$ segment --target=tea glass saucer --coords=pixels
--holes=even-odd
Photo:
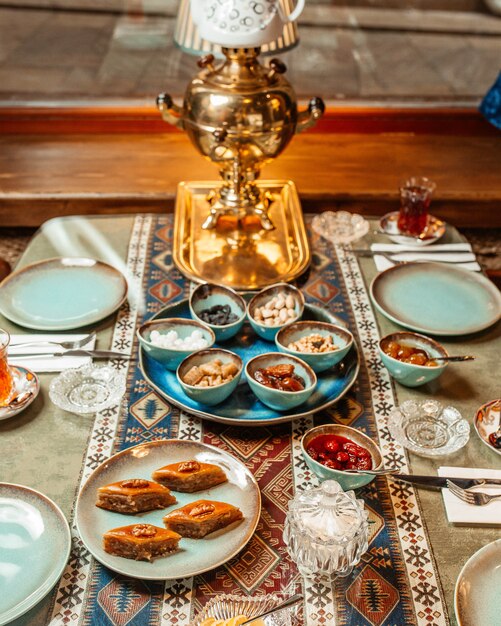
[[[398,222],[399,212],[395,211],[387,214],[382,217],[380,221],[380,229],[382,233],[387,235],[392,242],[402,245],[407,245],[419,247],[429,245],[435,243],[444,235],[446,228],[446,224],[441,220],[431,215],[428,218],[428,224],[426,230],[418,237],[402,234],[398,227]]]
[[[388,427],[392,436],[403,446],[416,454],[427,457],[431,457],[450,454],[462,448],[469,441],[470,429],[469,424],[454,407],[448,406],[444,408],[439,402],[432,400],[417,401],[409,400],[392,410],[388,419]]]
[[[30,405],[38,395],[40,388],[38,377],[29,369],[19,366],[9,366],[13,377],[14,392],[13,396],[8,405],[0,408],[0,421],[8,419],[18,414]]]
[[[499,455],[501,455],[501,448],[496,448],[491,442],[489,437],[495,433],[498,433],[501,428],[501,398],[499,399],[493,400],[481,406],[477,411],[474,420],[474,426],[477,433],[482,442],[490,449]]]
[[[92,414],[118,403],[125,392],[126,388],[125,377],[110,366],[95,366],[91,364],[76,368],[65,370],[51,382],[49,390],[50,399],[58,407],[70,412],[80,414]]]

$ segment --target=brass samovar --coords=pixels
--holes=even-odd
[[[280,154],[289,143],[295,133],[301,132],[314,124],[324,111],[324,102],[317,97],[311,99],[306,110],[298,112],[296,93],[284,76],[286,67],[279,59],[272,59],[267,68],[258,61],[259,48],[223,48],[224,61],[216,65],[214,55],[208,55],[199,60],[200,73],[188,84],[182,107],[177,106],[168,94],[160,94],[156,101],[164,120],[184,130],[198,151],[219,168],[222,184],[212,187],[206,195],[207,210],[200,228],[215,231],[222,222],[226,225],[226,245],[237,255],[235,248],[245,248],[246,258],[250,258],[249,246],[256,246],[258,238],[279,227],[270,214],[270,207],[278,198],[276,190],[258,180],[262,167]],[[253,279],[249,284],[242,284],[241,278],[233,280],[229,278],[217,282],[229,282],[236,288],[249,289],[290,277],[281,275],[278,269],[265,277]],[[249,238],[244,224],[257,221],[258,233]],[[217,280],[217,276],[201,275],[201,271],[188,272],[192,278]],[[232,232],[228,233],[228,217],[232,222]],[[302,221],[300,211],[293,219]],[[288,180],[289,187],[295,192],[295,186]],[[191,231],[191,245],[194,236]]]

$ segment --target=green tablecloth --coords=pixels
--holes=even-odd
[[[53,375],[40,375],[42,388],[38,398],[27,410],[14,419],[0,423],[0,480],[22,484],[38,489],[58,503],[69,519],[79,481],[83,459],[93,422],[92,418],[66,413],[53,406],[48,397],[48,385]],[[461,354],[474,353],[479,358],[474,362],[450,366],[439,380],[420,388],[411,390],[396,384],[395,390],[399,403],[408,398],[418,399],[432,396],[438,400],[457,407],[470,422],[477,408],[482,404],[500,395],[499,363],[501,324],[470,337],[452,338],[443,342],[450,353]],[[134,223],[134,216],[56,219],[46,223],[34,237],[17,267],[22,267],[34,261],[55,256],[90,256],[120,267],[126,259]],[[422,517],[427,530],[450,617],[454,624],[453,597],[455,581],[464,561],[479,548],[499,537],[499,528],[467,527],[452,526],[447,521],[440,492],[419,490],[418,494],[422,507]],[[501,468],[498,458],[481,443],[472,430],[471,439],[465,448],[452,457],[432,461],[410,454],[409,462],[413,473],[434,474],[439,465]],[[51,595],[15,623],[40,625],[46,623],[51,600]],[[97,325],[99,348],[109,348],[115,320],[108,318]],[[376,272],[372,259],[361,259],[360,264],[365,282],[369,284]],[[376,316],[380,336],[398,328],[377,312]],[[14,334],[25,331],[0,317],[0,325]],[[459,241],[459,235],[454,229],[448,228],[445,241]],[[373,234],[367,242],[377,239]],[[149,257],[156,252],[148,249]]]

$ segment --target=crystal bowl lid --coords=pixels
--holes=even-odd
[[[297,494],[295,498],[289,503],[289,513],[291,521],[304,533],[317,542],[328,544],[349,541],[365,526],[368,515],[364,508],[363,501],[355,499],[354,491],[344,492],[339,484],[333,480],[327,480],[318,487],[306,490]]]

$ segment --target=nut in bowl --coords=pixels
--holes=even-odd
[[[278,411],[285,411],[304,403],[312,394],[317,383],[317,378],[311,367],[299,358],[281,353],[265,353],[252,358],[245,367],[246,378],[251,389],[261,402],[269,407]]]
[[[429,382],[439,377],[447,367],[448,363],[434,360],[439,357],[448,357],[448,353],[443,346],[436,341],[423,335],[407,331],[390,333],[379,341],[379,352],[383,363],[393,378],[403,385],[409,387],[416,387]]]
[[[195,320],[181,318],[156,319],[145,323],[137,331],[138,338],[143,348],[152,358],[161,363],[168,369],[174,371],[184,359],[195,351],[211,348],[215,341],[215,333],[204,324]]]
[[[280,328],[297,320],[302,316],[304,308],[304,297],[300,290],[293,286],[286,283],[280,283],[269,287],[256,294],[249,302],[247,308],[247,313],[251,326],[259,336],[268,341],[272,342]]]
[[[283,327],[277,334],[275,340],[277,346],[280,351],[300,358],[304,361],[317,373],[327,370],[341,361],[352,347],[354,339],[352,335],[347,329],[330,323],[317,321],[298,321]]]
[[[197,402],[210,406],[216,405],[228,398],[238,385],[243,368],[242,359],[234,353],[223,349],[210,349],[196,352],[184,359],[177,369],[177,379],[183,390],[188,396]]]
[[[207,283],[196,286],[190,297],[189,306],[193,318],[202,322],[212,329],[218,342],[229,339],[238,333],[244,322],[246,315],[246,304],[244,299],[233,290],[222,286]]]
[[[368,436],[353,428],[338,424],[327,424],[312,428],[305,433],[301,441],[301,451],[306,462],[311,471],[322,481],[332,479],[338,482],[345,491],[362,487],[373,480],[374,474],[363,473],[363,469],[372,470],[382,469],[383,461],[380,449]],[[356,470],[361,473],[353,473],[344,470]]]

